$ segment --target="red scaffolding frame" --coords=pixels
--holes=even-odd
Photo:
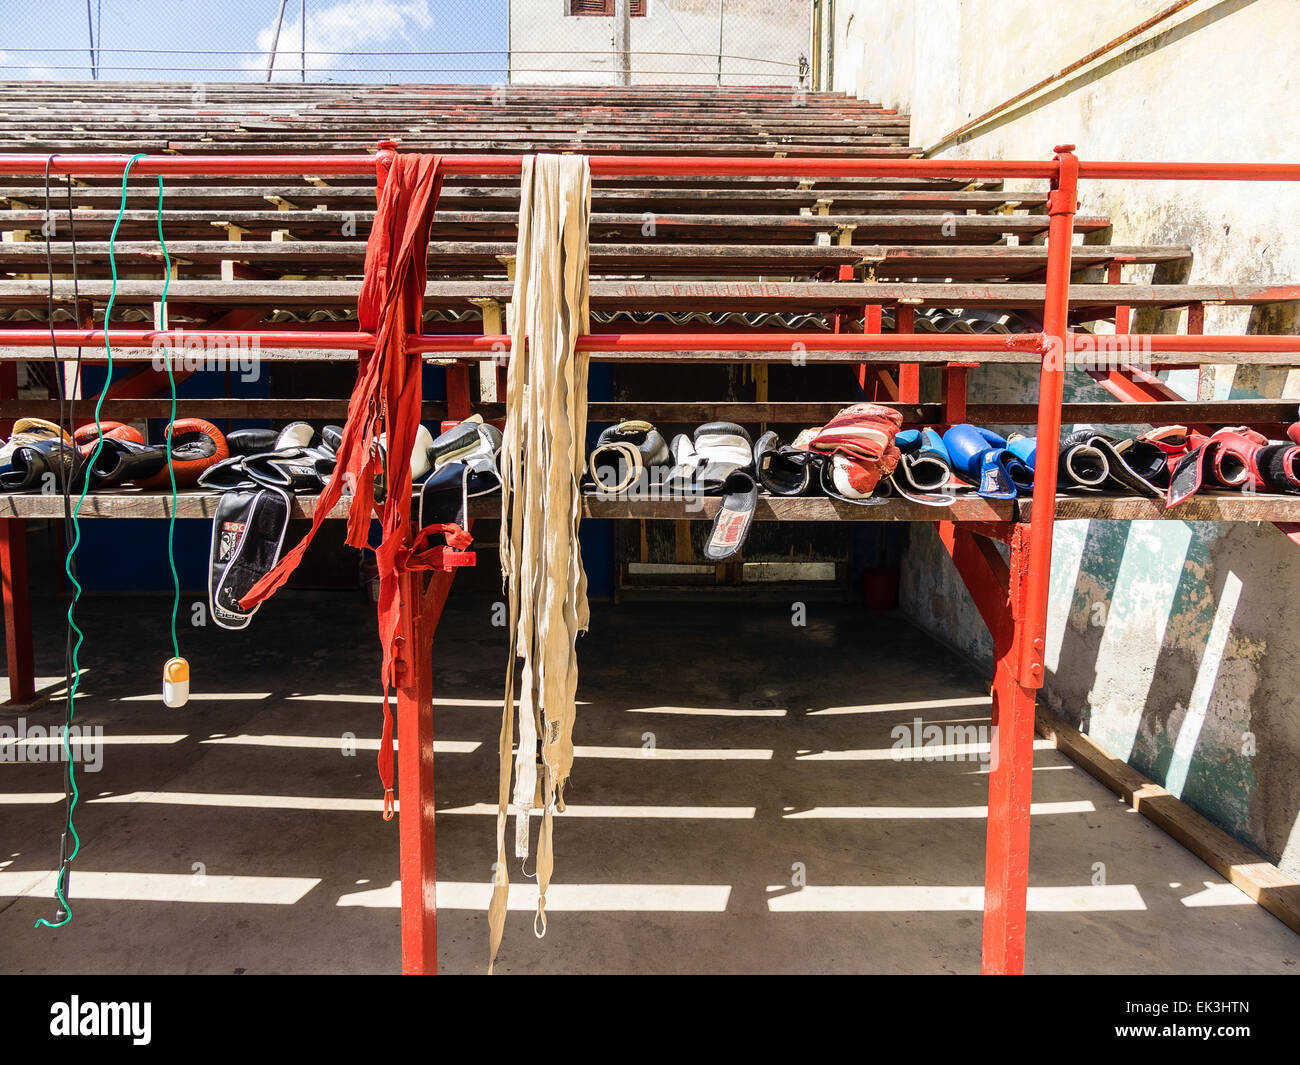
[[[951,358],[1012,351],[1040,357],[1037,433],[1039,440],[1060,439],[1064,371],[1077,344],[1068,327],[1071,248],[1079,179],[1300,181],[1298,164],[1080,162],[1071,145],[1061,145],[1051,161],[892,159],[591,156],[594,176],[877,176],[1046,179],[1050,182],[1047,272],[1041,332],[1008,336],[755,332],[742,334],[673,332],[588,335],[578,345],[597,359],[615,359],[632,352],[688,359],[784,353],[803,342],[809,354],[861,355],[888,363],[913,364],[906,356],[927,356],[945,369],[944,406],[950,422],[965,417],[965,362]],[[1044,678],[1045,636],[1056,495],[1058,449],[1039,447],[1029,520],[940,520],[934,524],[992,637],[995,650],[981,971],[999,974],[1023,972],[1035,700]],[[437,967],[436,874],[431,647],[456,569],[406,574],[401,583],[402,656],[399,660],[397,703],[402,962],[405,973],[434,973]],[[135,157],[131,172],[143,175],[206,176],[374,174],[381,185],[397,145],[382,141],[376,155],[224,155]],[[26,702],[34,693],[23,518],[0,519],[0,555],[11,702]],[[505,335],[439,335],[412,337],[411,346],[422,353],[449,357],[447,417],[459,421],[470,414],[469,367],[474,360],[499,357],[510,341]],[[1127,335],[1149,352],[1300,353],[1300,336]],[[131,157],[121,155],[0,155],[0,174],[120,176]],[[273,349],[356,350],[374,345],[367,333],[263,328],[220,333]],[[507,175],[520,170],[520,155],[443,156],[442,166],[448,174]],[[2,329],[0,343],[23,349],[49,346],[51,329]],[[109,334],[119,347],[146,347],[172,336],[168,331],[113,329]],[[69,346],[102,344],[103,329],[53,329],[54,341]],[[1147,387],[1120,398],[1168,399]],[[185,331],[186,338],[204,338],[204,330]],[[993,541],[1009,549],[1005,560]]]

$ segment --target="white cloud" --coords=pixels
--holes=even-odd
[[[58,80],[88,76],[88,71],[69,70],[57,71],[47,65],[33,65],[25,63],[18,57],[4,50],[0,50],[0,77],[15,80]]]
[[[309,53],[315,51],[333,52],[382,49],[383,45],[393,45],[393,51],[419,50],[422,41],[417,31],[428,31],[435,24],[426,0],[343,0],[328,7],[308,10],[306,47]],[[286,20],[281,29],[275,75],[288,78],[296,73],[301,65],[298,55],[302,40],[301,22],[296,19],[290,21],[286,12]],[[263,55],[246,59],[245,66],[250,69],[263,69],[274,38],[274,20],[257,33],[256,45]],[[347,56],[309,55],[306,62],[309,70],[346,69],[353,64]],[[359,56],[361,67],[369,66]]]

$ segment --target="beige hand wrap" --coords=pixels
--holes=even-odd
[[[491,968],[503,935],[509,889],[505,837],[511,794],[511,752],[514,735],[514,669],[516,656],[522,660],[517,757],[515,761],[516,857],[527,857],[530,813],[538,790],[537,749],[540,734],[542,822],[537,847],[536,871],[540,895],[534,931],[545,934],[545,898],[553,868],[553,812],[563,808],[563,788],[572,767],[577,667],[575,639],[589,624],[586,584],[578,543],[587,410],[587,357],[576,350],[577,337],[589,331],[589,260],[590,172],[585,156],[537,155],[523,159],[505,429],[501,460],[502,486],[501,560],[507,597],[511,645],[502,718],[496,867],[489,915]]]

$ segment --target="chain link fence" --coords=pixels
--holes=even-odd
[[[0,0],[6,35],[0,47],[0,80],[331,82],[614,85],[629,84],[806,85],[811,48],[812,0],[301,0],[226,0],[177,3],[165,0]]]

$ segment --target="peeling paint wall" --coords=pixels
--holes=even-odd
[[[1300,634],[1294,621],[1300,550],[1272,526],[1169,522],[1067,522],[1058,526],[1053,568],[1045,699],[1063,716],[1296,877],[1300,874]],[[948,157],[1049,158],[1054,144],[1075,143],[1081,158],[1293,162],[1300,157],[1300,109],[1295,108],[1300,37],[1300,5],[1293,0],[1203,0],[935,155]],[[913,114],[913,144],[929,145],[975,116],[1123,33],[1167,5],[1167,0],[1092,0],[1085,8],[1010,0],[841,0],[836,9],[836,87]],[[1264,282],[1300,280],[1300,189],[1262,184],[1083,182],[1081,211],[1111,216],[1110,243],[1187,244],[1194,251],[1190,270],[1153,276],[1153,267],[1126,269],[1125,281]],[[992,647],[968,596],[932,531],[916,528],[904,563],[902,602],[919,624],[975,658],[990,664]],[[1227,368],[1160,375],[1186,397],[1300,396],[1300,375],[1289,369]],[[1206,332],[1296,332],[1294,306],[1254,312],[1209,306]],[[1025,401],[1036,394],[1035,376],[1018,369],[988,367],[972,378],[972,395],[992,401]],[[1069,375],[1066,400],[1109,399],[1084,373]],[[1181,315],[1139,315],[1134,330],[1162,332],[1185,328]]]

